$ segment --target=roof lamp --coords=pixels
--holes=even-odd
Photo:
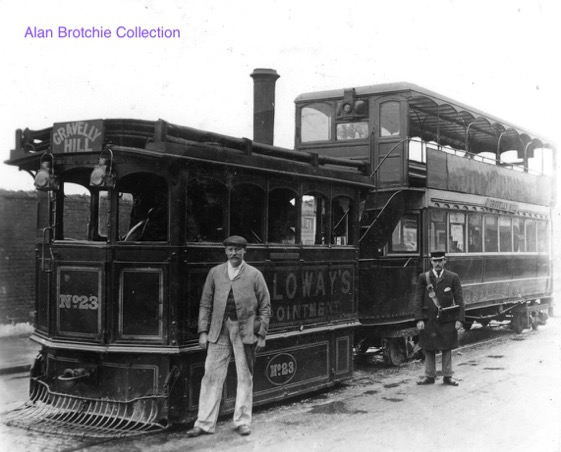
[[[116,176],[112,171],[112,167],[113,155],[111,150],[109,148],[101,152],[98,164],[94,168],[90,177],[90,186],[107,189],[111,189],[115,188]]]
[[[54,173],[53,166],[54,168],[54,156],[50,152],[46,152],[48,153],[42,155],[40,162],[40,167],[35,176],[34,180],[34,184],[37,190],[44,191],[49,191],[58,190],[59,186],[57,178]],[[45,157],[50,157],[50,160],[45,159]]]

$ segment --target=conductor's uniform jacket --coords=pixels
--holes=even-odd
[[[460,306],[459,321],[464,323],[465,317],[465,308],[460,280],[456,273],[443,269],[441,274],[438,280],[432,269],[429,273],[429,280],[427,284],[426,273],[420,273],[416,289],[414,302],[415,316],[416,321],[423,320],[425,323],[425,329],[421,330],[419,336],[419,345],[422,349],[434,351],[445,350],[451,350],[458,347],[458,333],[455,327],[455,322],[441,323],[437,320],[438,309],[429,295],[427,288],[428,284],[433,284],[436,296],[442,308],[450,306],[454,303]]]

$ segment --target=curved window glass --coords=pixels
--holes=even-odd
[[[400,136],[400,103],[392,101],[381,104],[380,109],[380,137]]]
[[[101,210],[99,208],[99,198],[107,200],[107,192],[103,190],[103,196],[99,194],[92,195],[88,189],[79,184],[65,182],[63,185],[63,214],[62,218],[63,236],[59,239],[70,240],[105,240],[107,235],[107,203],[105,202]],[[106,217],[98,218],[100,213],[104,213]],[[96,226],[90,221],[93,217]],[[99,225],[103,229],[99,231],[97,225]],[[88,225],[93,229],[88,232]],[[100,225],[97,220],[101,220]],[[92,210],[94,214],[92,217]]]
[[[315,103],[302,108],[301,115],[301,141],[304,142],[323,141],[331,139],[332,109],[332,105],[325,103]]]

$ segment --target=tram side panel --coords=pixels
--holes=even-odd
[[[390,325],[399,325],[412,319],[414,314],[413,301],[417,280],[420,270],[419,263],[420,259],[399,257],[397,258],[381,258],[375,261],[362,262],[360,272],[360,291],[359,314],[361,322],[364,326],[375,324],[381,327],[385,325],[391,329]]]
[[[350,248],[342,252],[337,250],[339,259],[330,260],[326,257],[312,263],[302,255],[307,251],[273,253],[273,259],[263,264],[261,252],[252,249],[249,261],[263,272],[271,295],[271,319],[266,348],[257,354],[254,366],[254,404],[258,405],[330,386],[338,380],[352,376],[352,356],[353,334],[357,319],[355,293],[356,262],[354,249]],[[177,422],[189,422],[196,417],[201,380],[204,373],[205,354],[199,350],[195,342],[200,294],[208,271],[213,265],[197,266],[193,265],[188,270],[188,298],[190,317],[189,333],[191,337],[190,346],[180,355],[181,369],[184,381],[181,406],[171,410],[182,413]],[[236,375],[234,363],[232,359],[226,381],[221,409],[222,414],[230,412],[234,409],[236,391]],[[253,262],[251,257],[257,258],[257,262]]]

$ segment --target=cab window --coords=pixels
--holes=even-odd
[[[332,106],[327,103],[314,103],[302,108],[301,117],[301,140],[303,143],[307,142],[331,140]]]
[[[392,101],[383,103],[380,107],[380,137],[387,137],[396,136],[400,135],[400,103]]]

